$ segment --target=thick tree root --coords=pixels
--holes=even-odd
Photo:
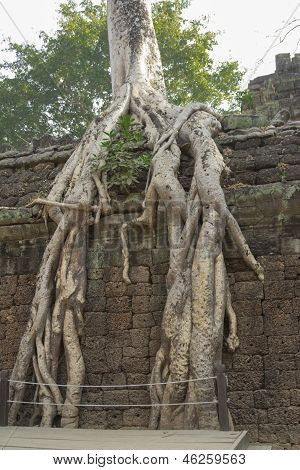
[[[155,214],[158,202],[163,203],[166,209],[170,252],[170,264],[167,280],[168,295],[164,311],[162,330],[162,341],[152,373],[152,383],[171,382],[166,385],[156,385],[151,387],[152,408],[149,427],[165,429],[218,428],[215,385],[212,379],[200,381],[195,379],[215,376],[215,364],[220,358],[223,342],[223,330],[225,311],[229,320],[229,335],[225,343],[232,352],[239,346],[235,313],[232,306],[222,248],[225,232],[227,228],[246,262],[263,282],[263,270],[253,256],[237,223],[228,210],[220,182],[221,174],[226,168],[222,157],[213,139],[221,129],[217,116],[202,104],[194,103],[181,110],[152,97],[151,116],[144,117],[148,107],[140,96],[139,102],[142,106],[145,125],[152,121],[150,134],[154,135],[153,114],[167,115],[164,128],[156,128],[157,142],[154,147],[152,164],[149,174],[143,214],[130,224],[142,224],[154,231]],[[177,175],[180,163],[181,147],[189,148],[189,154],[195,161],[195,169],[190,190],[187,196],[180,184]],[[128,240],[126,234],[128,223],[122,227],[124,266],[124,280],[130,283]],[[160,407],[164,403],[178,403],[178,407]],[[183,406],[187,402],[199,403],[199,405]]]
[[[80,342],[83,329],[83,309],[86,287],[86,252],[88,227],[91,221],[90,212],[96,212],[94,222],[98,223],[101,216],[110,212],[110,201],[106,188],[104,175],[91,173],[90,158],[96,151],[104,133],[114,128],[120,115],[131,112],[144,127],[153,156],[142,215],[130,223],[146,226],[154,234],[158,202],[164,204],[166,209],[170,257],[170,265],[167,280],[168,294],[163,316],[161,344],[152,373],[152,383],[169,383],[151,387],[152,410],[150,420],[150,428],[174,429],[210,427],[218,428],[215,388],[213,380],[215,363],[220,357],[223,340],[223,330],[225,311],[229,319],[228,348],[233,351],[238,345],[236,316],[232,308],[222,248],[226,228],[230,233],[245,260],[263,281],[263,271],[253,256],[235,220],[228,210],[220,183],[221,174],[226,168],[214,140],[221,127],[216,115],[203,104],[193,103],[182,110],[168,104],[165,98],[148,87],[138,84],[123,87],[110,110],[94,122],[58,177],[47,199],[32,201],[46,207],[49,216],[57,222],[57,227],[45,251],[29,320],[19,351],[12,377],[13,381],[24,381],[32,360],[39,388],[38,397],[42,404],[41,425],[51,426],[56,414],[61,415],[61,426],[78,427],[78,405],[81,399],[81,385],[84,381],[85,371]],[[185,192],[178,179],[182,147],[189,148],[188,154],[195,160],[195,168],[189,193]],[[63,397],[57,384],[58,370],[62,343],[67,367],[67,383],[71,385]],[[130,283],[129,271],[128,226],[124,224],[121,231],[124,262],[123,276],[126,283]],[[22,401],[25,386],[12,381],[10,398],[14,401]],[[10,412],[11,425],[16,420],[19,404],[13,403]],[[166,407],[157,406],[166,403],[178,403],[178,406]],[[204,404],[184,406],[188,402]]]
[[[32,361],[39,388],[38,397],[41,404],[41,426],[51,426],[56,415],[61,415],[61,425],[65,427],[78,427],[78,406],[81,398],[81,386],[84,382],[85,370],[80,344],[80,340],[83,330],[83,310],[86,288],[86,255],[88,230],[91,210],[96,212],[96,222],[102,214],[108,214],[110,206],[109,198],[99,176],[91,173],[90,157],[99,151],[98,147],[105,132],[111,131],[116,125],[118,118],[129,111],[131,91],[130,86],[125,85],[109,110],[95,120],[63,170],[58,176],[50,193],[46,200],[35,200],[32,204],[41,204],[47,208],[49,215],[58,225],[45,251],[37,281],[36,291],[32,305],[30,318],[21,342],[16,362],[11,377],[10,398],[13,402],[9,414],[10,425],[15,423],[25,389],[24,384],[29,366]],[[63,398],[57,383],[58,367],[63,343],[67,372],[67,382],[73,387],[68,387]],[[98,193],[98,205],[92,205]]]

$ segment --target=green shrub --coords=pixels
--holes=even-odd
[[[130,187],[137,183],[141,172],[149,167],[152,156],[144,151],[145,136],[142,132],[141,128],[130,115],[125,115],[119,118],[116,128],[109,133],[105,133],[106,137],[101,143],[99,154],[95,154],[92,163],[93,171],[100,171],[107,174],[108,188],[117,187],[128,192]]]

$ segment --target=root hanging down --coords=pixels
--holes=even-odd
[[[48,214],[57,224],[55,231],[47,245],[37,279],[37,283],[29,320],[21,342],[13,371],[11,376],[10,393],[11,406],[9,416],[10,424],[15,424],[24,395],[26,377],[31,363],[34,368],[36,379],[39,384],[38,395],[41,408],[40,413],[40,426],[51,426],[56,415],[60,415],[62,427],[78,427],[78,405],[81,399],[81,387],[85,378],[85,370],[80,341],[84,328],[83,313],[86,291],[86,258],[90,212],[96,212],[96,221],[110,210],[110,199],[101,183],[101,175],[92,174],[90,158],[98,151],[98,147],[105,134],[113,129],[121,115],[128,113],[131,95],[131,86],[125,85],[111,107],[93,122],[61,173],[57,177],[48,198],[35,200],[31,203],[43,205]],[[72,384],[63,397],[57,384],[58,368],[63,350],[66,364],[67,384]]]
[[[158,203],[164,204],[166,211],[170,256],[170,264],[167,279],[167,298],[163,317],[161,346],[157,353],[152,375],[152,382],[156,384],[166,382],[168,384],[152,386],[150,391],[152,406],[149,427],[153,429],[184,429],[219,428],[215,386],[211,379],[203,382],[192,380],[201,377],[214,377],[215,365],[220,358],[223,342],[224,317],[226,313],[229,321],[229,334],[225,343],[232,353],[239,345],[236,316],[232,306],[223,253],[223,242],[226,228],[231,235],[244,260],[263,282],[263,269],[255,259],[236,221],[228,209],[220,182],[221,174],[227,168],[213,139],[221,129],[217,115],[200,103],[192,103],[182,110],[172,108],[173,118],[165,121],[165,130],[157,129],[161,135],[154,147],[152,164],[149,173],[143,214],[129,224],[123,224],[122,233],[124,267],[123,276],[126,283],[130,282],[129,271],[129,257],[127,229],[130,224],[144,225],[154,231],[155,213]],[[189,194],[185,193],[178,179],[181,148],[189,148],[188,154],[196,163]],[[157,111],[159,115],[170,115],[170,104],[160,102]],[[165,403],[178,403],[178,407],[158,406]],[[201,405],[181,406],[188,402],[205,404]]]
[[[13,403],[10,410],[10,424],[15,423],[24,394],[24,382],[31,362],[35,372],[40,410],[35,410],[35,416],[40,416],[40,426],[51,426],[56,416],[60,416],[61,427],[77,427],[79,420],[78,406],[81,400],[81,386],[85,379],[85,369],[80,341],[84,327],[83,313],[86,291],[86,256],[89,225],[110,212],[110,200],[105,183],[105,175],[92,173],[90,161],[104,135],[115,127],[119,116],[130,112],[144,128],[145,135],[150,138],[153,155],[145,197],[143,213],[136,219],[123,225],[121,232],[124,263],[123,275],[125,283],[130,284],[129,266],[128,229],[131,224],[145,226],[154,234],[158,204],[163,204],[166,210],[168,236],[170,251],[170,264],[167,279],[167,298],[163,316],[161,345],[157,354],[152,374],[151,400],[153,405],[149,424],[151,428],[172,429],[219,428],[214,380],[194,381],[200,377],[213,377],[222,346],[224,318],[227,312],[229,324],[228,348],[233,351],[238,345],[236,316],[232,307],[223,253],[225,229],[230,233],[244,259],[263,281],[263,270],[253,256],[237,223],[227,207],[220,183],[221,174],[226,168],[213,138],[220,130],[219,118],[204,105],[195,103],[181,109],[170,105],[162,95],[139,84],[123,86],[110,109],[94,121],[63,170],[58,176],[47,199],[37,199],[31,203],[41,205],[57,226],[44,254],[28,324],[21,342],[18,355],[11,379],[10,399]],[[195,164],[190,190],[186,193],[178,179],[182,148],[189,149],[188,154]],[[62,352],[66,363],[67,384],[72,386],[62,395],[57,383]],[[165,403],[178,403],[178,406],[160,406]]]

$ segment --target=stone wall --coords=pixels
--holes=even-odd
[[[269,120],[273,118],[278,111],[283,108],[288,108],[291,114],[291,119],[296,120],[300,120],[300,54],[296,54],[293,58],[288,54],[280,54],[276,56],[276,69],[274,73],[269,75],[258,77],[251,81],[248,88],[253,100],[253,108],[250,110],[262,116],[266,116]]]
[[[217,141],[234,173],[224,181],[228,205],[236,217],[254,253],[266,269],[265,285],[261,284],[240,258],[230,239],[225,238],[226,259],[234,305],[238,318],[240,346],[234,355],[223,352],[229,380],[230,409],[237,429],[248,429],[253,441],[273,443],[275,447],[300,448],[299,416],[300,412],[300,234],[300,164],[299,155],[300,129],[291,125],[278,129],[276,136],[239,139],[236,135],[226,134]],[[83,341],[83,351],[87,368],[86,385],[113,385],[147,383],[159,343],[161,318],[166,296],[165,277],[168,267],[168,250],[165,238],[163,210],[159,218],[158,236],[156,248],[150,247],[148,234],[130,233],[130,253],[132,286],[122,282],[121,253],[119,230],[121,222],[132,217],[132,212],[140,209],[140,202],[136,200],[116,205],[115,213],[103,219],[100,227],[91,228],[88,261],[88,291],[85,315],[86,329]],[[19,211],[0,210],[0,369],[11,369],[28,316],[31,301],[34,291],[35,277],[48,235],[44,223],[36,218],[34,209],[19,209]],[[147,426],[149,409],[129,407],[103,410],[81,409],[80,426],[112,428]],[[128,389],[103,390],[84,390],[82,403],[125,404],[149,404],[148,388],[132,387]],[[29,170],[40,182],[39,190],[47,192],[44,173],[37,169],[38,165],[53,165],[58,168],[57,156],[72,150],[59,147],[46,159],[29,165],[25,162],[25,176]],[[182,184],[188,186],[192,170],[190,162],[184,158],[180,173]],[[22,197],[30,198],[34,192],[28,178],[28,186]],[[18,162],[12,169],[10,177],[20,171]],[[60,381],[65,384],[65,372],[61,369]],[[13,205],[8,197],[0,204]],[[7,162],[7,157],[0,156],[0,162]],[[14,191],[13,180],[7,186]],[[34,154],[41,155],[48,153],[40,150]],[[13,157],[15,164],[23,157]]]

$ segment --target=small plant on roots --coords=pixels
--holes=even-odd
[[[98,172],[100,171],[107,175],[107,188],[110,189],[114,187],[119,188],[123,191],[128,192],[132,186],[138,183],[141,172],[149,168],[151,157],[150,153],[145,153],[144,149],[145,137],[139,124],[135,121],[131,115],[126,114],[118,119],[116,128],[110,131],[104,133],[106,137],[100,144],[100,151],[93,156],[91,163],[93,171]]]

